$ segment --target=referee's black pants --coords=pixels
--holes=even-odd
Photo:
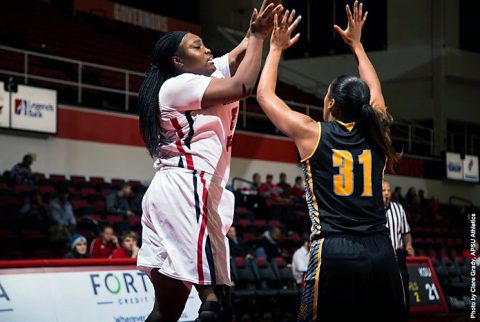
[[[361,321],[406,322],[405,298],[397,260],[388,235],[376,234],[375,235],[363,236],[337,235],[314,241],[311,248],[310,259],[298,321],[319,322]]]

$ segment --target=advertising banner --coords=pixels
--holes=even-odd
[[[57,133],[57,93],[55,90],[51,90],[20,85],[19,84],[17,93],[12,93],[12,97],[11,101],[12,105],[11,124],[11,128],[15,129],[32,131],[53,134]]]
[[[4,82],[0,82],[0,128],[4,128],[2,127],[8,128],[9,126],[9,98],[8,94],[9,93],[4,90]]]
[[[465,155],[464,164],[463,163],[464,176],[464,180],[470,182],[479,182],[479,160],[478,156],[469,155]]]
[[[448,179],[461,180],[463,181],[463,162],[460,155],[461,154],[448,152],[446,154],[446,175]]]
[[[135,266],[86,266],[82,267],[57,267],[6,269],[0,270],[0,321],[20,321],[43,322],[51,321],[74,322],[90,321],[133,322],[142,322],[147,318],[154,305],[154,296],[153,287],[148,277],[143,273],[136,270]],[[194,287],[180,321],[194,321],[201,303],[197,293]]]

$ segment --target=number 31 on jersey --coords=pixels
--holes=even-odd
[[[339,167],[339,173],[333,176],[334,193],[339,196],[348,196],[352,194],[354,190],[354,158],[351,152],[344,150],[339,150],[333,149],[332,152],[333,167]],[[358,157],[358,162],[362,165],[363,171],[363,191],[361,196],[368,197],[372,197],[372,161],[371,150],[364,150]]]

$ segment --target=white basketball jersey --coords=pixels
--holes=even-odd
[[[231,78],[228,60],[228,54],[214,59],[216,70],[210,77],[196,74],[185,73],[167,80],[162,86],[159,93],[159,100],[161,124],[160,144],[158,150],[158,158],[153,166],[158,170],[163,167],[178,167],[193,170],[203,171],[210,174],[224,187],[227,183],[230,171],[231,147],[239,109],[239,101],[202,109],[201,102],[205,91],[213,78]]]

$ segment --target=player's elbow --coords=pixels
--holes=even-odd
[[[257,89],[256,97],[259,104],[263,106],[267,105],[272,99],[272,93],[267,90],[263,87],[259,86]]]

